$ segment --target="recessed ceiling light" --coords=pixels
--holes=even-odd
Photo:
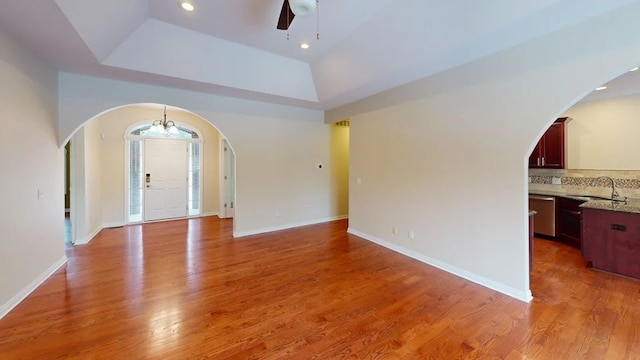
[[[631,72],[635,71],[639,69],[639,67],[635,67],[629,70]]]
[[[300,48],[305,49],[307,49],[311,46],[308,43],[304,42],[300,44]]]
[[[180,7],[185,10],[188,11],[193,11],[194,9],[194,7],[191,1],[189,0],[180,0],[179,3]]]
[[[602,86],[597,88],[594,90],[599,91],[607,89],[607,88],[606,86]]]

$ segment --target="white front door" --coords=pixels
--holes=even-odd
[[[187,182],[188,150],[186,141],[174,139],[150,139],[144,139],[145,181],[145,221],[175,218],[187,216]]]

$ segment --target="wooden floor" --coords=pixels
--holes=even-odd
[[[89,245],[68,248],[69,262],[0,322],[0,359],[284,359],[614,359],[640,359],[640,282],[587,269],[577,250],[550,241],[537,239],[535,245],[535,270],[531,277],[535,301],[526,304],[456,277],[346,233],[346,220],[235,240],[231,239],[231,221],[208,217],[103,230]]]

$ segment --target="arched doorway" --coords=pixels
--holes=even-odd
[[[541,293],[544,287],[552,284],[559,289],[565,289],[569,283],[546,273],[559,274],[567,270],[575,280],[580,272],[584,272],[590,259],[584,255],[582,234],[583,220],[583,205],[590,207],[587,202],[591,200],[610,200],[613,205],[627,198],[638,198],[637,184],[640,180],[640,163],[635,155],[637,148],[633,136],[638,128],[636,119],[639,113],[637,103],[640,96],[636,72],[639,68],[633,67],[582,97],[567,106],[559,116],[561,121],[565,120],[562,135],[564,144],[562,152],[564,167],[528,164],[528,189],[530,197],[545,198],[549,203],[549,217],[544,219],[538,215],[534,216],[534,221],[552,224],[553,233],[535,230],[535,242],[538,246],[532,253],[540,258],[535,262],[543,265],[531,272],[531,291]],[[548,129],[559,124],[555,122],[545,125],[540,136],[545,138],[551,133]],[[613,185],[617,186],[616,199],[612,194]],[[534,281],[534,275],[539,279],[544,278],[544,282]],[[539,136],[533,146],[542,141]],[[600,91],[608,88],[610,93]]]
[[[74,177],[77,186],[72,190],[78,206],[72,207],[71,220],[75,224],[76,244],[88,243],[101,229],[148,221],[201,216],[224,216],[221,210],[222,158],[220,142],[227,139],[216,127],[199,116],[181,108],[167,107],[167,119],[175,123],[175,133],[157,133],[151,128],[154,121],[163,117],[164,104],[130,104],[103,112],[85,123],[74,133],[73,138],[80,138],[75,149],[77,165]],[[175,165],[170,162],[179,158],[183,170],[179,171],[182,187],[167,191],[156,204],[169,204],[166,199],[174,200],[177,193],[181,194],[180,202],[172,202],[173,209],[169,211],[160,206],[160,213],[150,217],[148,200],[153,194],[149,191],[157,187],[157,175]],[[148,171],[150,165],[144,155],[155,154],[156,170]],[[183,149],[172,160],[166,156],[171,153],[170,147]],[[149,172],[150,182],[146,183]],[[229,151],[233,153],[230,144]]]

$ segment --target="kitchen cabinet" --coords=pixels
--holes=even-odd
[[[590,208],[582,208],[582,253],[584,258],[591,263],[593,268],[640,279],[640,214],[616,211],[602,210]]]
[[[556,235],[559,240],[566,243],[574,248],[581,249],[581,210],[580,205],[586,201],[582,200],[572,199],[563,197],[558,197],[556,204]]]
[[[529,158],[529,168],[544,168],[561,169],[565,168],[565,134],[566,122],[571,118],[566,117],[562,118],[558,118],[547,130],[537,144]]]

